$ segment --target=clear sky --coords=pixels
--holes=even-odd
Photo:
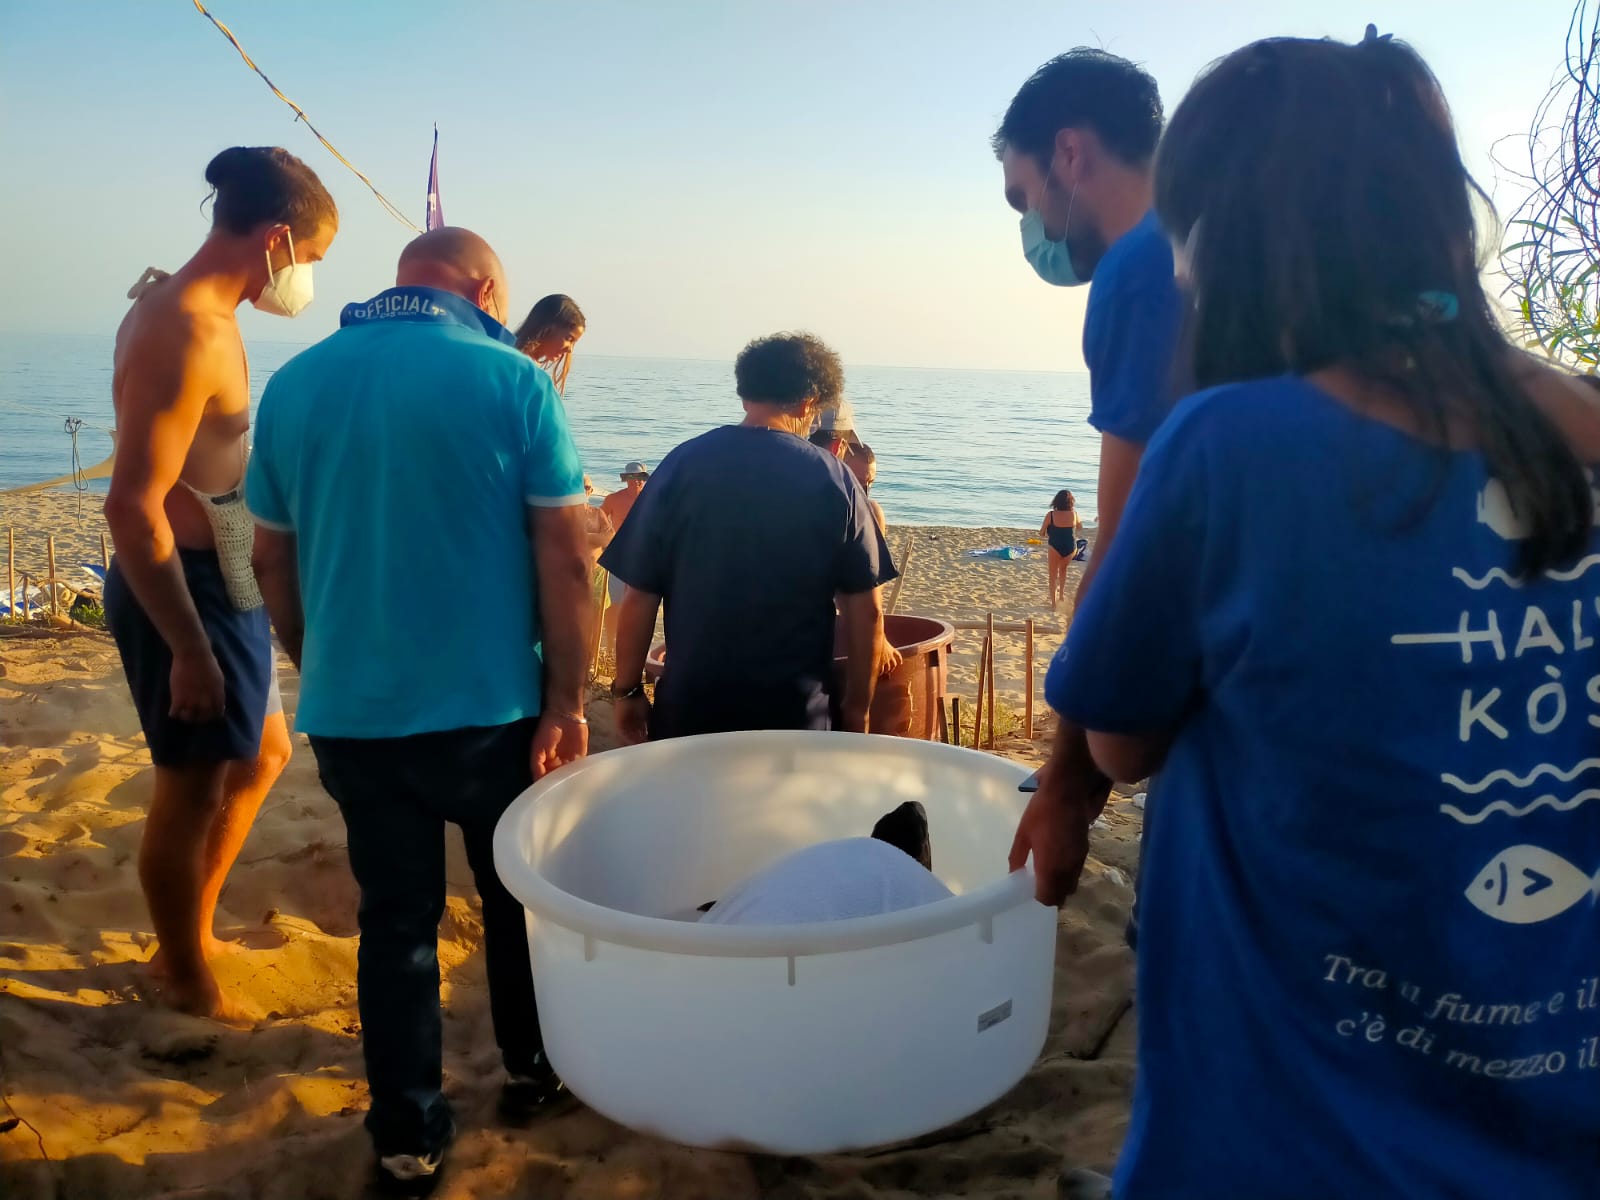
[[[441,129],[441,193],[447,219],[486,235],[507,262],[517,314],[549,290],[573,294],[590,318],[583,353],[728,358],[750,337],[782,328],[811,328],[855,363],[1077,370],[1084,294],[1042,285],[1026,266],[987,140],[1019,83],[1042,61],[1076,44],[1096,44],[1141,62],[1157,76],[1169,113],[1205,63],[1251,39],[1275,34],[1359,36],[1368,20],[1415,43],[1441,78],[1472,166],[1492,185],[1489,151],[1496,138],[1523,133],[1560,60],[1571,0],[1107,0],[1103,4],[953,0],[565,0],[561,3],[382,0],[214,0],[210,7],[320,130],[421,224],[432,123]],[[406,232],[313,139],[187,0],[0,1],[0,146],[6,181],[1,200],[9,284],[0,289],[0,329],[111,333],[144,266],[177,267],[205,235],[203,166],[228,144],[281,144],[308,160],[342,208],[342,231],[316,276],[317,302],[293,325],[245,310],[246,338],[310,342],[334,329],[340,305],[388,287]]]

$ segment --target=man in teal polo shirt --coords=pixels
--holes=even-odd
[[[583,689],[590,606],[583,475],[562,406],[547,376],[512,344],[504,270],[487,243],[465,230],[444,228],[419,236],[401,254],[396,287],[343,311],[340,331],[291,360],[269,382],[260,406],[246,494],[258,526],[256,569],[277,634],[303,676],[295,726],[310,737],[325,786],[345,816],[352,869],[361,888],[359,996],[372,1105],[367,1121],[386,1180],[423,1190],[433,1182],[454,1125],[442,1092],[437,928],[445,902],[444,823],[460,824],[482,901],[493,1023],[508,1073],[502,1111],[526,1116],[560,1089],[542,1051],[521,906],[498,881],[492,857],[492,830],[508,804],[538,776],[587,752]],[[439,612],[440,585],[480,599],[472,612]]]

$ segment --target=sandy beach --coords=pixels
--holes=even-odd
[[[255,1030],[232,1030],[141,1003],[153,941],[134,867],[152,773],[111,641],[100,632],[23,632],[0,638],[0,1034],[0,1083],[17,1126],[0,1135],[0,1194],[18,1200],[103,1200],[181,1195],[199,1200],[291,1200],[364,1196],[371,1160],[360,1118],[366,1102],[355,1009],[356,891],[346,863],[342,823],[301,737],[291,766],[267,801],[220,902],[219,927],[240,946],[217,964],[221,982],[262,1018]],[[451,844],[450,898],[441,931],[447,1090],[456,1104],[460,1135],[438,1197],[472,1197],[887,1200],[902,1197],[976,1196],[989,1200],[1053,1197],[1062,1164],[1109,1167],[1125,1130],[1133,1070],[1132,967],[1123,939],[1140,814],[1120,801],[1108,809],[1080,895],[1060,914],[1052,1033],[1039,1063],[1011,1095],[966,1122],[909,1145],[823,1159],[780,1159],[689,1150],[633,1134],[574,1104],[522,1131],[497,1127],[492,1114],[500,1077],[489,1021],[477,904],[458,841]],[[909,532],[916,540],[898,610],[956,621],[1036,621],[1037,686],[1064,624],[1047,606],[1044,552],[1014,561],[968,558],[968,549],[1026,542],[1024,530],[892,529],[897,557]],[[43,572],[45,532],[55,533],[60,573],[100,558],[98,500],[65,493],[0,498],[0,528],[16,527],[18,571]],[[1018,634],[997,642],[997,690],[1006,706],[1023,708],[1023,648]],[[952,656],[951,688],[971,703],[981,634],[962,633]],[[1050,731],[1041,699],[1035,740],[1004,738],[999,752],[1037,763]],[[608,703],[597,686],[591,707],[593,750],[615,745]],[[283,661],[285,704],[293,714],[299,682]]]

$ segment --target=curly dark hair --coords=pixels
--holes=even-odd
[[[781,333],[755,339],[742,350],[735,362],[736,391],[740,398],[747,402],[769,404],[785,409],[797,409],[808,400],[815,400],[821,409],[836,406],[843,393],[844,378],[842,364],[837,354],[815,336],[807,333]]]
[[[1068,128],[1085,128],[1094,132],[1107,149],[1126,164],[1143,167],[1152,160],[1162,128],[1163,108],[1156,82],[1150,74],[1128,60],[1099,49],[1078,47],[1046,62],[1019,88],[991,142],[997,158],[1008,148],[1035,158],[1043,170],[1053,155],[1058,131]]]
[[[1052,510],[1065,512],[1075,510],[1075,498],[1071,490],[1063,489],[1056,494],[1052,502]]]

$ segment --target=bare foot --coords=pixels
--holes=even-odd
[[[210,934],[202,946],[203,961],[209,963],[223,956],[237,952],[245,948],[241,942],[230,939],[219,939]],[[147,965],[148,969],[155,978],[162,980],[168,979],[170,970],[164,950],[159,946]]]
[[[208,970],[203,977],[180,984],[167,978],[156,990],[153,998],[164,1006],[185,1014],[236,1026],[249,1027],[256,1023],[256,1017],[221,991],[214,977]]]

